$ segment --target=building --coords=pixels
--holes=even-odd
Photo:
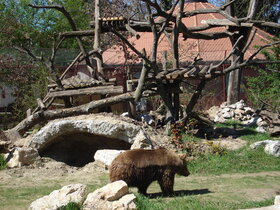
[[[189,38],[185,41],[180,33],[179,42],[179,48],[180,64],[183,66],[193,61],[195,57],[202,58],[205,63],[219,62],[225,58],[232,50],[232,44],[229,38],[223,38],[214,40],[194,39]],[[126,77],[126,72],[128,69],[133,72],[138,72],[138,76],[142,66],[140,60],[135,58],[134,53],[129,48],[125,54],[121,46],[114,46],[103,52],[103,60],[106,67],[105,72],[116,72],[120,75],[122,73],[124,80]],[[226,100],[227,76],[223,76],[212,81],[208,84],[207,89],[212,91],[212,95],[203,103],[210,104],[219,104]],[[140,51],[145,48],[148,56],[151,52],[153,40],[153,36],[151,32],[139,32],[140,37],[138,40],[134,37],[129,38],[128,40],[136,49]],[[272,36],[259,28],[253,27],[252,31],[256,29],[256,33],[251,44],[245,54],[245,59],[249,57],[257,50],[256,46],[261,46],[267,44]],[[200,14],[182,19],[182,22],[188,27],[204,26],[206,20],[213,19],[225,19],[223,15],[216,13],[212,13],[208,14]],[[157,62],[162,62],[164,53],[167,52],[167,60],[171,61],[171,54],[172,44],[164,34],[160,38],[158,47]],[[185,4],[184,11],[186,12],[201,9],[215,8],[216,7],[205,0],[197,0],[195,1],[189,1]],[[221,26],[202,31],[203,32],[223,32],[227,30],[224,26]],[[243,78],[249,75],[253,75],[256,73],[249,68],[243,71]],[[254,59],[258,59],[262,60],[266,58],[262,54],[258,54]],[[132,59],[126,59],[128,53]],[[137,77],[137,73],[133,75]],[[124,84],[126,82],[120,82]]]

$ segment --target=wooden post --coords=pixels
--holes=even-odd
[[[134,118],[136,115],[136,109],[134,101],[129,101],[128,104],[128,112],[130,117]],[[130,81],[126,81],[127,88],[127,92],[132,92],[133,90],[132,83]]]
[[[162,68],[163,70],[167,70],[167,51],[163,51],[162,54]]]
[[[28,109],[26,112],[26,118],[28,118],[31,114],[31,109]]]
[[[93,49],[95,50],[99,50],[100,46],[99,44],[100,42],[100,19],[99,21],[100,15],[100,9],[99,0],[95,0],[95,25],[94,42]],[[97,70],[98,74],[97,77],[102,76],[100,77],[104,78],[103,66],[102,65],[103,61],[102,60],[102,56],[96,56],[95,59],[97,63]]]
[[[175,121],[179,120],[179,115],[180,103],[180,99],[179,95],[180,96],[179,92],[180,92],[179,82],[175,82],[177,83],[174,83],[174,87],[176,90],[173,94],[173,101],[174,111],[174,115]]]
[[[242,72],[242,68],[241,68],[234,71],[230,72],[229,77],[227,93],[227,104],[229,105],[238,102],[240,99],[240,91]],[[244,38],[243,38],[242,42],[239,42],[236,52],[232,55],[232,63],[237,57],[241,57],[237,64],[243,62],[244,57],[244,53],[242,53],[242,49],[245,47],[249,37],[251,31],[251,27],[247,27],[242,30],[240,34],[234,35],[231,38],[231,42],[233,46],[234,44],[242,34]],[[247,16],[250,18],[254,18],[255,14],[255,8],[258,2],[259,1],[253,0],[251,0],[250,3],[250,8],[249,8]],[[232,3],[228,8],[227,6],[227,12],[232,16],[234,16],[234,8]],[[233,26],[229,26],[229,31],[233,32],[237,29]],[[230,0],[228,0],[229,3]]]

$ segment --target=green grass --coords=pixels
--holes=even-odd
[[[213,201],[206,201],[197,197],[193,196],[185,196],[172,198],[172,199],[168,198],[164,198],[150,199],[146,197],[144,197],[138,194],[137,197],[137,209],[142,210],[164,210],[162,209],[178,210],[224,210],[248,208],[260,207],[264,206],[273,205],[273,198],[262,201],[256,202],[251,201],[243,202],[227,202],[219,200]]]
[[[219,123],[215,124],[215,127],[224,127],[236,129],[240,138],[244,140],[248,141],[248,143],[252,143],[258,141],[270,139],[274,139],[271,137],[266,133],[260,133],[256,131],[256,127],[246,127],[243,125],[238,121],[236,121],[230,120],[223,123]]]
[[[0,170],[7,168],[7,162],[6,162],[4,157],[1,153],[0,156]]]
[[[81,205],[73,202],[68,203],[67,205],[60,208],[57,209],[59,210],[80,210],[81,209]]]
[[[249,145],[255,142],[270,139],[274,139],[265,133],[260,133],[256,132],[255,128],[244,127],[239,121],[228,121],[224,123],[219,123],[214,126],[219,127],[236,128],[239,134],[239,138],[247,141],[247,145],[242,148],[238,150],[234,151],[227,150],[222,152],[222,155],[208,154],[203,154],[199,153],[195,154],[196,158],[188,164],[190,172],[196,174],[212,174],[219,175],[217,174],[236,173],[246,173],[266,171],[271,171],[280,170],[280,158],[269,155],[265,153],[263,148],[261,148],[254,150],[249,147]],[[185,135],[182,139],[188,139],[184,141],[190,141],[197,142],[201,141],[196,138],[190,139],[190,135]]]
[[[242,125],[240,121],[234,120],[227,120],[226,122],[222,123],[217,123],[216,122],[215,127],[221,127],[236,128],[241,128],[245,126],[243,125]]]
[[[217,175],[220,174],[249,172],[249,173],[253,172],[270,171],[280,170],[280,158],[268,155],[264,152],[262,148],[255,150],[246,148],[236,151],[227,151],[226,155],[219,156],[210,154],[203,157],[199,157],[188,164],[189,169],[191,173],[200,174],[213,174]]]
[[[58,186],[48,186],[28,187],[16,186],[12,186],[8,188],[0,186],[0,200],[1,206],[6,208],[7,209],[18,209],[19,207],[28,206],[35,200],[51,193],[52,191],[61,188]]]

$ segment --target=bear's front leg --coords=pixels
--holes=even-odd
[[[170,170],[166,170],[162,175],[162,177],[159,177],[158,182],[164,195],[167,196],[167,195],[171,195],[175,192],[173,192],[174,181],[175,173],[174,173]]]
[[[149,184],[145,183],[140,183],[142,184],[137,187],[138,188],[138,192],[141,194],[145,196],[147,196],[147,189],[150,183]]]

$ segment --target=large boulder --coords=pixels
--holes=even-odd
[[[24,144],[28,147],[35,148],[39,151],[47,145],[51,144],[54,140],[60,136],[67,135],[73,133],[86,133],[121,140],[119,141],[124,141],[130,144],[133,144],[139,134],[142,138],[144,132],[141,127],[137,122],[130,119],[118,116],[101,114],[93,114],[89,115],[84,115],[55,120],[50,122],[45,126],[38,131],[34,136]],[[151,144],[148,134],[145,134],[145,143]]]
[[[127,210],[132,210],[136,209],[136,205],[134,201],[135,201],[136,198],[134,194],[128,194],[128,187],[127,185],[124,181],[120,180],[112,183],[110,183],[99,189],[98,189],[92,193],[89,194],[83,204],[83,209],[86,210],[106,210],[110,209]]]
[[[251,148],[254,149],[261,147],[264,147],[264,151],[268,154],[272,155],[276,157],[280,157],[280,141],[268,140],[262,140],[264,141],[260,141],[250,145]]]
[[[66,205],[71,202],[78,203],[82,203],[83,200],[85,196],[86,190],[86,186],[82,184],[72,184],[62,187],[61,189],[53,191],[53,192],[48,195],[38,199],[31,203],[29,210],[43,210],[41,209],[50,210],[55,210]]]
[[[103,163],[106,166],[110,166],[112,161],[120,154],[126,150],[117,150],[105,149],[103,150],[97,150],[95,154],[94,155],[94,159],[95,161],[99,161]]]
[[[16,167],[20,167],[24,165],[29,165],[35,162],[35,161],[39,156],[38,152],[36,149],[30,148],[25,148],[15,147],[11,152],[6,155],[7,166],[11,168]]]

